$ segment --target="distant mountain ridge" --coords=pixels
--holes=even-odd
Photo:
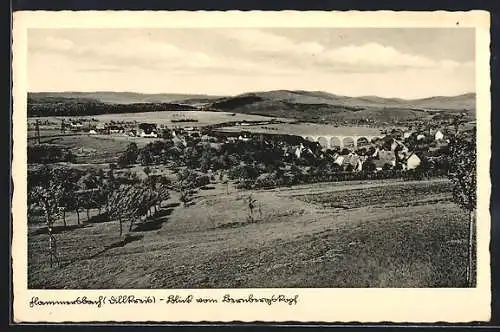
[[[323,104],[339,106],[358,107],[399,107],[420,109],[465,110],[471,110],[475,109],[475,93],[470,93],[454,96],[437,96],[418,99],[385,98],[376,96],[348,97],[320,91],[286,90],[274,90],[265,92],[251,92],[227,98],[254,97],[259,97],[265,99],[278,100],[291,103],[310,104]]]
[[[472,115],[475,111],[475,94],[471,93],[452,97],[442,96],[411,100],[368,96],[364,97],[346,97],[320,91],[307,91],[276,90],[263,92],[250,92],[235,96],[218,99],[210,104],[211,108],[229,112],[260,115],[291,118],[304,121],[331,123],[336,123],[344,121],[385,122],[416,120],[427,118],[436,112],[466,112]]]
[[[221,96],[212,96],[200,94],[184,94],[166,93],[150,94],[131,92],[119,92],[98,91],[94,92],[29,92],[28,97],[33,99],[48,98],[59,98],[90,99],[109,104],[123,104],[146,103],[179,103],[183,101],[188,101],[208,102],[211,100],[221,98]]]
[[[197,103],[218,103],[234,99],[240,99],[243,97],[253,97],[284,102],[302,104],[321,104],[354,107],[394,107],[417,108],[439,109],[448,110],[473,110],[475,107],[475,93],[470,93],[454,96],[439,96],[415,99],[386,98],[374,96],[351,97],[338,95],[321,91],[287,90],[273,90],[264,92],[250,92],[241,94],[234,96],[218,96],[199,94],[187,94],[165,93],[150,94],[131,92],[110,92],[106,91],[86,92],[29,92],[28,96],[35,99],[48,97],[63,98],[74,98],[91,99],[105,103],[120,104],[145,103],[176,103],[185,102],[190,104]]]
[[[386,98],[374,96],[351,97],[343,96],[321,91],[285,90],[275,90],[260,92],[250,92],[237,95],[224,97],[199,94],[147,94],[128,92],[41,92],[28,94],[28,104],[34,107],[39,104],[44,104],[45,109],[51,110],[59,102],[88,103],[93,101],[106,104],[119,106],[120,112],[126,112],[128,106],[140,109],[140,104],[169,104],[176,109],[183,106],[192,109],[200,108],[237,113],[289,118],[304,121],[334,123],[349,121],[387,122],[405,120],[416,120],[429,117],[436,113],[449,113],[464,112],[474,115],[476,99],[475,93],[468,93],[456,96],[439,96],[410,100],[395,98]],[[148,106],[144,105],[144,109],[157,109]]]

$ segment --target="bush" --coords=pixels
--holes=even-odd
[[[258,175],[258,171],[255,168],[248,165],[237,165],[239,166],[235,166],[230,169],[228,175],[230,179],[246,179],[253,180],[257,178],[259,174]]]
[[[265,173],[263,174],[262,174],[256,179],[254,184],[255,188],[272,188],[276,187],[279,183],[279,179],[277,178],[275,173]]]
[[[209,184],[210,184],[210,176],[206,174],[202,174],[197,176],[195,182],[196,180],[196,187],[200,187],[205,186]]]

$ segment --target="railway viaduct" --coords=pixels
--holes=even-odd
[[[352,148],[356,149],[364,145],[371,143],[373,139],[379,138],[383,138],[384,136],[376,136],[371,135],[355,136],[323,135],[310,135],[306,136],[303,136],[303,138],[310,141],[317,142],[325,149],[337,147],[342,148]]]

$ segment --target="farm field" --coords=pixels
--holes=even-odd
[[[252,121],[269,120],[274,118],[259,115],[237,114],[226,112],[202,111],[164,111],[162,112],[128,113],[112,114],[107,114],[87,116],[66,117],[62,116],[31,118],[28,119],[28,123],[34,123],[36,119],[49,121],[58,123],[58,125],[62,118],[68,120],[72,118],[85,119],[94,119],[103,122],[117,121],[132,122],[150,122],[171,126],[177,125],[190,126],[201,126],[233,121],[244,121],[242,120]],[[178,120],[180,119],[191,119],[198,120],[198,122],[192,122],[172,123],[171,120]]]
[[[426,181],[411,182],[397,181],[360,181],[349,183],[328,183],[253,191],[237,190],[231,185],[226,193],[226,186],[217,182],[212,190],[200,190],[190,206],[182,207],[175,192],[156,217],[134,229],[125,240],[119,238],[117,221],[102,222],[93,210],[90,221],[77,227],[75,214],[69,215],[69,228],[56,232],[62,268],[51,268],[44,253],[48,239],[41,226],[30,225],[28,232],[28,287],[56,289],[149,288],[199,288],[360,287],[466,287],[465,271],[467,252],[467,214],[451,202],[450,183],[445,178]],[[257,200],[254,222],[248,219],[247,197],[251,194]]]
[[[116,135],[98,135],[77,134],[73,135],[68,135],[53,137],[48,137],[41,135],[41,142],[62,145],[72,149],[76,156],[76,163],[103,163],[116,162],[119,156],[127,147],[131,142],[135,142],[139,148],[144,146],[151,142],[159,140],[155,138],[145,138]]]

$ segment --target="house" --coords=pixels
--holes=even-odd
[[[417,136],[417,140],[421,140],[425,139],[425,135],[423,134],[418,134]]]
[[[81,122],[78,122],[74,121],[70,123],[70,128],[73,130],[78,130],[82,129],[83,125]]]
[[[147,133],[143,131],[141,131],[139,135],[140,137],[147,138],[157,138],[158,136],[158,134],[154,131]]]
[[[356,156],[357,158],[355,159],[356,165],[354,167],[354,171],[357,172],[361,172],[363,169],[363,163],[367,160],[366,156]]]
[[[410,155],[405,158],[404,163],[404,168],[407,170],[412,170],[417,168],[421,163],[421,159],[414,153],[410,153]]]
[[[102,132],[106,130],[106,128],[104,124],[100,123],[99,122],[96,126],[95,130],[99,132]]]
[[[406,139],[410,137],[412,137],[410,136],[414,133],[411,131],[407,131],[403,133],[403,138]]]
[[[436,141],[442,140],[444,137],[444,135],[439,129],[435,134],[434,136]]]
[[[96,130],[92,129],[87,133],[92,134],[97,134]]]
[[[339,154],[336,154],[334,158],[334,163],[340,166],[343,166],[345,157]]]
[[[139,128],[138,132],[140,137],[158,137],[156,124],[150,123],[142,123],[137,127]]]
[[[351,165],[353,170],[358,171],[360,171],[362,168],[363,167],[359,164],[362,163],[360,156],[352,153],[349,154],[344,156],[342,166],[345,168]]]
[[[112,134],[117,133],[122,133],[124,132],[124,128],[119,126],[113,125],[111,125],[107,127],[107,129],[108,133]]]
[[[251,139],[252,138],[244,137],[240,135],[238,138],[238,140],[243,141],[247,142],[245,141],[250,141]]]

